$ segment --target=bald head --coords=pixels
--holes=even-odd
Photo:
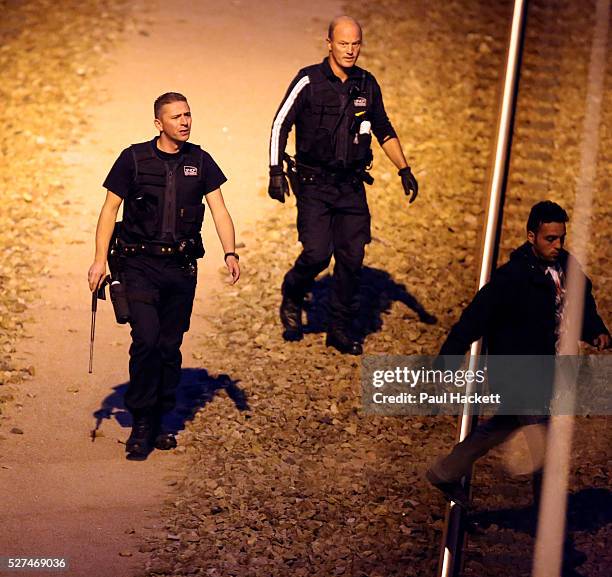
[[[328,29],[328,40],[332,40],[336,27],[340,25],[343,28],[347,27],[352,31],[356,31],[361,39],[362,34],[362,30],[360,25],[354,18],[345,15],[341,15],[334,18],[330,23]]]
[[[331,21],[329,28],[329,36],[327,40],[329,55],[328,61],[333,73],[343,81],[347,78],[348,70],[354,66],[359,56],[361,45],[362,34],[360,24],[354,19],[347,16],[340,16]]]

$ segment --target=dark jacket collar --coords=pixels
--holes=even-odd
[[[335,75],[329,63],[329,57],[325,57],[321,63],[321,67],[324,74],[330,81],[334,81],[341,82],[340,78]],[[360,77],[361,73],[361,68],[354,66],[347,70],[348,79],[356,79]]]
[[[527,241],[511,253],[510,260],[514,262],[521,263],[528,268],[534,279],[538,281],[542,281],[546,279],[544,272],[546,264],[539,260],[534,253],[531,244]],[[558,262],[562,269],[566,271],[569,253],[563,249],[561,249]]]

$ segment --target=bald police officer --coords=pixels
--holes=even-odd
[[[133,418],[133,427],[126,444],[129,459],[144,459],[153,448],[170,449],[177,445],[173,435],[162,428],[162,415],[172,410],[175,404],[182,359],[180,349],[184,333],[188,330],[197,281],[197,260],[205,254],[200,233],[207,200],[225,255],[225,262],[233,284],[239,279],[240,273],[232,220],[225,206],[220,187],[227,179],[209,154],[196,145],[188,143],[192,121],[190,108],[183,94],[168,92],[157,98],[154,104],[154,124],[160,135],[150,141],[132,145],[123,151],[113,166],[104,183],[107,195],[98,220],[95,257],[88,274],[89,290],[95,290],[105,278],[108,251],[119,207],[125,201],[123,217],[117,240],[121,277],[127,293],[132,337],[129,367],[130,379],[124,401]]]
[[[328,55],[322,62],[300,70],[292,82],[274,118],[270,143],[270,179],[268,193],[274,199],[284,202],[288,186],[282,163],[289,132],[294,124],[296,128],[297,198],[297,228],[303,250],[292,268],[284,277],[280,315],[286,341],[297,341],[303,337],[301,316],[304,297],[317,275],[328,267],[332,254],[335,260],[334,281],[330,299],[330,316],[326,343],[343,353],[358,355],[363,351],[360,342],[351,336],[350,325],[358,310],[358,292],[365,245],[370,241],[370,217],[363,182],[373,182],[366,171],[372,162],[371,133],[375,135],[387,155],[398,169],[405,192],[413,203],[418,191],[418,185],[407,163],[397,136],[386,114],[379,85],[372,74],[356,66],[362,39],[361,26],[352,18],[343,15],[330,22],[327,41]]]

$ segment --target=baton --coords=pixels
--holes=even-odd
[[[93,373],[93,356],[94,346],[95,330],[97,306],[97,299],[106,300],[104,287],[109,281],[110,277],[107,275],[98,289],[92,291],[91,316],[90,344],[89,367],[89,374]]]

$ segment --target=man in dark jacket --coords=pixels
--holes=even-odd
[[[512,253],[510,260],[493,274],[491,281],[480,290],[452,328],[440,351],[440,355],[463,355],[473,342],[483,337],[489,355],[537,355],[553,359],[559,343],[565,291],[565,277],[571,255],[563,249],[566,233],[567,214],[558,204],[544,200],[532,207],[527,224],[527,242]],[[477,426],[464,441],[456,445],[450,454],[438,460],[427,472],[427,479],[448,497],[460,505],[467,506],[469,500],[459,480],[470,472],[475,461],[508,438],[519,427],[545,420],[543,416],[498,414]],[[585,277],[584,312],[581,340],[592,344],[601,350],[610,346],[610,335],[596,308],[590,280]],[[522,395],[520,383],[508,383],[515,395]],[[544,393],[545,398],[550,391],[548,385],[543,383]]]

